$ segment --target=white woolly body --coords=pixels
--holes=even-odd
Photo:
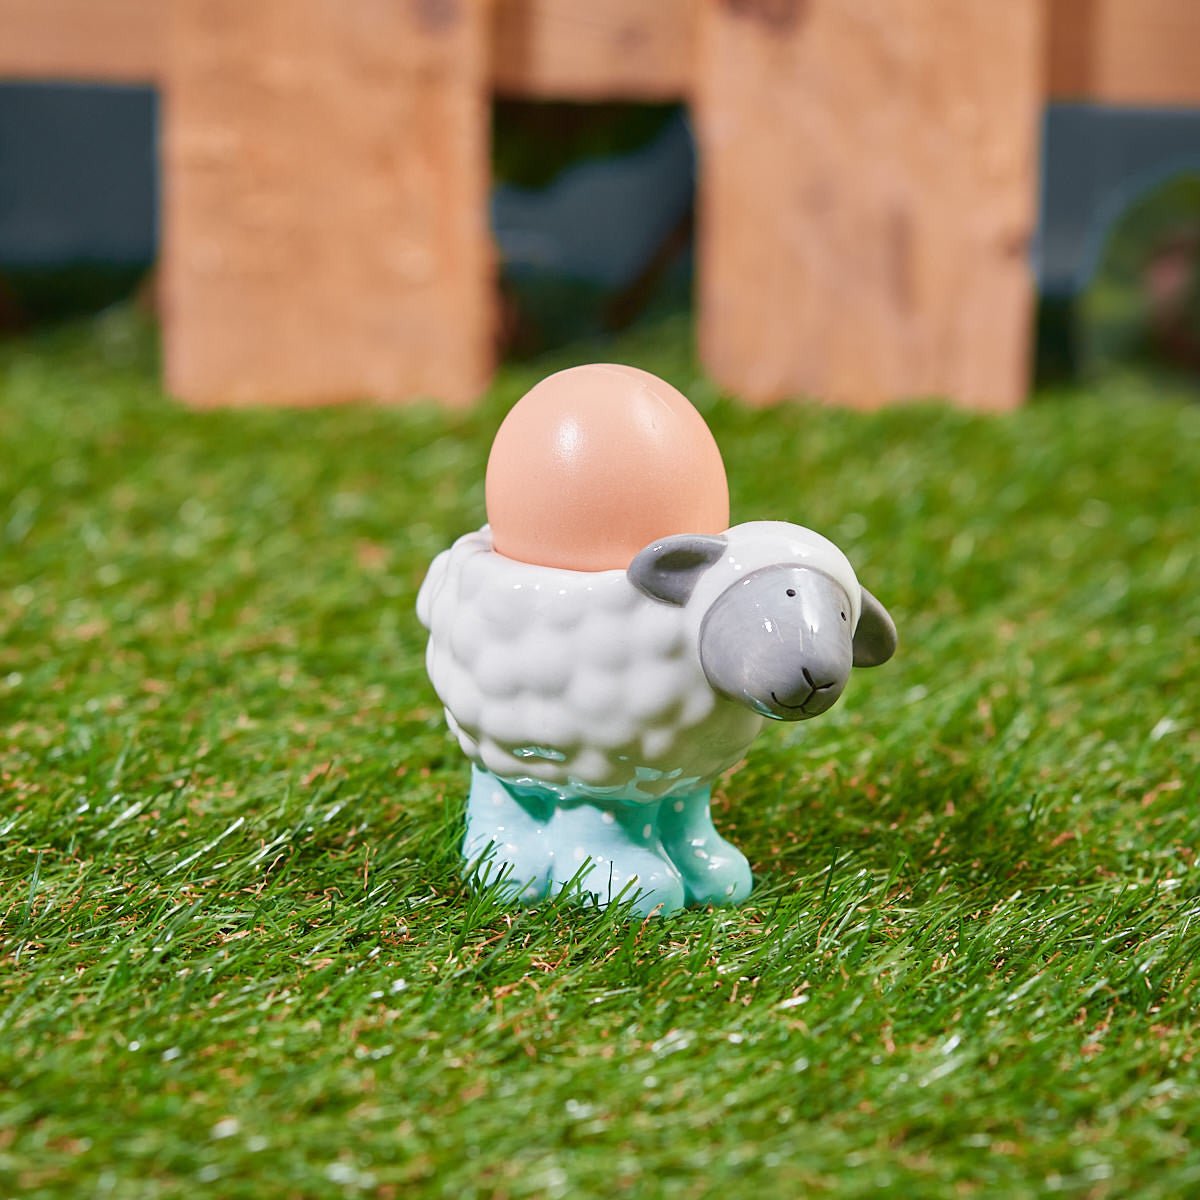
[[[729,552],[703,575],[688,603],[680,608],[649,598],[633,586],[624,571],[580,572],[522,563],[494,553],[488,527],[466,535],[434,560],[417,600],[418,617],[430,632],[427,655],[428,673],[464,752],[476,763],[511,783],[548,785],[567,794],[649,801],[697,790],[740,760],[762,727],[764,717],[715,693],[706,680],[699,658],[699,629],[710,603],[741,575],[775,562],[819,566],[844,585],[857,623],[861,593],[849,563],[834,545],[811,531],[781,522],[754,522],[728,530]]]

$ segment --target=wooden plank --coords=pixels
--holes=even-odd
[[[534,0],[497,0],[492,39],[492,78],[495,89],[502,94],[540,98],[611,100],[673,100],[687,96],[693,69],[694,29],[698,12],[697,0]]]
[[[493,0],[490,67],[494,89],[506,95],[567,99],[678,99],[690,94],[700,0],[607,0]],[[1193,0],[1045,0],[1049,24],[1045,68],[1052,97],[1137,105],[1200,105],[1200,4]],[[159,80],[164,66],[168,0],[0,0],[0,77],[150,83]]]
[[[1125,105],[1200,106],[1200,3],[1195,0],[1048,0],[1050,11],[1047,75],[1053,97]]]
[[[1096,10],[1096,0],[1046,0],[1047,11],[1045,44],[1047,92],[1052,97],[1069,99],[1087,96],[1090,89]]]
[[[692,69],[696,0],[605,0],[492,0],[489,64],[494,88],[503,94],[546,98],[671,100],[687,95]],[[0,76],[150,83],[159,79],[165,66],[167,0],[0,0]]]
[[[166,0],[0,0],[0,78],[57,79],[120,83],[151,83],[158,77],[162,61],[166,23]]]
[[[485,387],[491,364],[492,260],[487,222],[488,118],[484,0],[176,0],[171,35],[171,69],[166,90],[165,349],[168,384],[179,396],[196,403],[319,402],[365,397],[396,400],[422,395],[466,403]]]
[[[947,396],[981,408],[1010,408],[1023,398],[1027,386],[1032,297],[1028,244],[1035,218],[1038,134],[1042,92],[1040,0],[809,0],[703,0],[696,101],[700,159],[699,321],[702,358],[717,381],[757,402],[805,393],[860,405],[918,396]]]

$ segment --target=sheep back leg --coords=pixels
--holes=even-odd
[[[688,905],[722,905],[739,903],[748,897],[752,888],[752,877],[748,861],[742,853],[718,834],[711,820],[709,787],[687,796],[668,798],[662,802],[658,820],[658,833],[667,854],[683,878]]]
[[[552,857],[545,830],[551,809],[535,796],[514,793],[496,776],[481,767],[473,766],[463,849],[464,864],[467,876],[483,887],[497,882],[509,897],[531,905],[547,894]]]

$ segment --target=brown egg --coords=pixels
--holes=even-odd
[[[486,509],[496,551],[509,557],[542,565],[586,571],[624,569],[638,551],[656,539],[679,533],[721,533],[729,524],[728,483],[719,450],[703,418],[678,390],[648,372],[620,364],[591,364],[560,371],[539,382],[508,413],[493,442],[486,475]]]

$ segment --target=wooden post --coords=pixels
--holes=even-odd
[[[1026,392],[1033,306],[1028,246],[1036,211],[1037,147],[1042,96],[1041,0],[701,0],[696,100],[701,164],[699,293],[701,353],[710,372],[726,387],[760,402],[803,393],[866,406],[904,397],[948,396],[977,407],[1004,408],[1017,404]]]
[[[488,231],[489,125],[485,0],[173,0],[165,85],[164,328],[167,386],[194,403],[318,402],[367,397],[396,400],[425,395],[464,404],[487,385],[491,362],[492,260]]]

